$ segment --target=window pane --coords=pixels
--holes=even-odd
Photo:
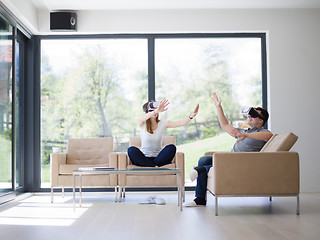
[[[0,196],[12,190],[12,28],[0,14]]]
[[[16,70],[15,93],[15,132],[14,136],[15,158],[15,165],[16,170],[15,179],[15,186],[16,190],[23,186],[23,180],[24,176],[23,171],[23,160],[22,156],[23,156],[21,149],[22,149],[22,143],[23,123],[22,118],[23,120],[23,92],[22,90],[24,74],[24,43],[16,42]],[[23,41],[19,39],[18,41]]]
[[[141,106],[147,97],[148,92],[147,61],[147,39],[120,39],[88,40],[82,39],[80,40],[42,40],[41,45],[42,56],[41,75],[41,142],[42,174],[42,185],[49,182],[49,156],[52,151],[52,147],[60,147],[62,151],[66,151],[66,141],[71,138],[102,137],[113,136],[115,151],[126,151],[128,147],[129,137],[136,135],[137,122]]]
[[[185,127],[167,130],[167,135],[177,135],[178,150],[185,152],[186,169],[186,178],[189,178],[188,173],[206,151],[230,151],[235,141],[234,139],[222,131],[219,125],[215,108],[211,99],[212,92],[216,91],[223,104],[223,108],[230,123],[237,127],[245,125],[245,121],[240,113],[243,106],[262,106],[261,54],[261,38],[198,38],[196,39],[157,39],[155,43],[156,97],[160,100],[166,98],[170,100],[171,104],[168,111],[161,116],[170,120],[179,120],[188,117],[193,111],[196,105],[200,104],[199,115]]]

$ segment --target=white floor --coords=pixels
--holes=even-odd
[[[58,240],[106,239],[133,239],[137,240],[170,239],[216,239],[220,240],[229,239],[284,239],[293,240],[320,239],[320,193],[300,194],[300,216],[296,216],[296,197],[275,197],[271,203],[268,198],[254,197],[245,197],[219,198],[219,216],[214,216],[214,196],[208,195],[208,207],[194,208],[184,208],[180,213],[177,203],[177,197],[175,192],[141,193],[127,192],[125,200],[119,203],[114,203],[114,195],[110,193],[84,193],[82,208],[77,207],[73,212],[72,194],[67,192],[63,199],[59,193],[55,194],[54,204],[50,204],[50,194],[36,194],[24,199],[17,200],[0,206],[0,240],[21,240],[54,239]],[[142,205],[138,202],[150,196],[163,197],[167,201],[167,205]],[[187,192],[186,198],[188,202],[193,199],[193,192]]]

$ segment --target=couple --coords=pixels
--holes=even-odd
[[[169,100],[164,100],[159,103],[155,102],[148,102],[143,105],[143,110],[145,113],[139,120],[139,124],[141,135],[141,150],[133,146],[128,148],[128,154],[132,163],[139,166],[160,167],[170,163],[175,155],[176,151],[176,147],[172,144],[168,145],[161,150],[162,137],[166,128],[172,128],[184,126],[194,118],[198,113],[199,103],[193,112],[185,119],[178,121],[159,121],[159,113],[166,111],[169,104]],[[269,115],[265,109],[259,108],[251,109],[249,117],[249,124],[250,128],[246,129],[238,129],[231,126],[225,116],[221,105],[221,101],[218,98],[216,93],[212,93],[212,99],[216,108],[220,124],[223,129],[237,140],[233,147],[232,152],[244,152],[259,151],[263,146],[271,137],[272,133],[267,130],[262,128],[268,119]],[[206,206],[206,200],[207,173],[212,165],[212,156],[204,156],[199,159],[198,166],[193,169],[190,173],[190,178],[193,182],[197,178],[196,194],[196,198],[191,202],[184,206],[189,207]]]

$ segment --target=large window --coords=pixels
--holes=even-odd
[[[98,39],[81,37],[68,39],[47,37],[41,40],[41,138],[42,188],[49,185],[49,156],[53,147],[59,147],[65,152],[67,138],[113,136],[116,151],[127,151],[129,137],[139,135],[137,120],[143,113],[140,107],[149,99],[161,100],[167,98],[171,103],[168,111],[160,116],[164,119],[177,120],[188,117],[198,102],[200,106],[199,115],[185,127],[174,129],[168,129],[166,134],[176,136],[178,150],[185,152],[186,174],[207,150],[230,151],[235,140],[224,133],[220,128],[211,98],[212,91],[216,91],[223,102],[223,107],[228,118],[234,126],[245,126],[246,122],[240,114],[241,108],[245,106],[260,106],[267,103],[263,101],[263,79],[264,63],[263,46],[264,42],[259,34],[238,35],[234,34],[191,35],[175,35],[103,36]]]
[[[212,92],[216,91],[223,104],[224,111],[230,123],[239,128],[245,124],[245,120],[239,113],[244,106],[262,106],[261,38],[242,38],[206,38],[172,39],[158,39],[155,43],[155,71],[156,93],[157,99],[167,98],[172,102],[165,116],[169,120],[177,120],[185,118],[192,112],[196,104],[200,105],[199,115],[185,127],[167,130],[167,135],[176,135],[178,140],[178,151],[185,152],[187,173],[196,165],[199,158],[207,151],[230,151],[235,141],[234,139],[220,129],[214,105],[211,99]]]
[[[52,151],[52,147],[60,147],[62,151],[65,151],[67,139],[72,138],[97,137],[114,137],[115,151],[127,151],[129,137],[137,134],[136,127],[141,103],[147,99],[148,90],[147,67],[147,39],[134,39],[100,40],[42,40],[41,45],[42,60],[41,73],[41,141],[42,185],[49,182],[49,155]]]

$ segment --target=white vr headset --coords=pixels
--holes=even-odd
[[[249,117],[249,116],[253,118],[256,118],[257,117],[263,120],[264,120],[262,116],[256,111],[254,107],[247,107],[242,110],[242,114],[247,117]]]
[[[147,112],[153,111],[158,108],[159,104],[160,106],[160,101],[150,101],[147,106],[146,111]]]

